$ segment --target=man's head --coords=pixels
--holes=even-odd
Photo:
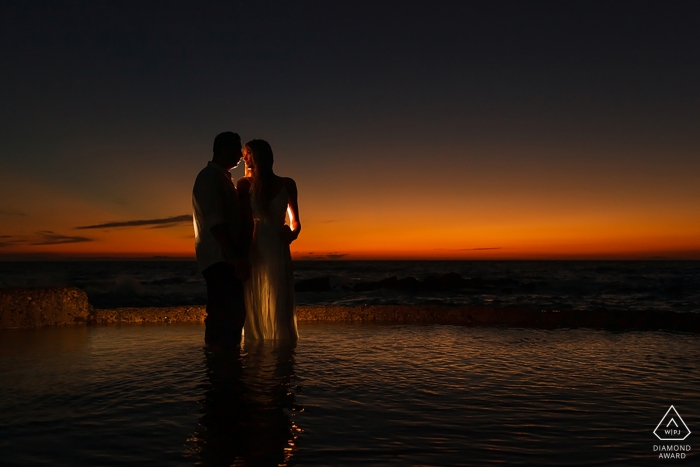
[[[229,170],[236,167],[242,156],[241,149],[241,140],[239,134],[228,131],[230,132],[223,132],[216,136],[213,146],[213,156],[212,161],[222,166],[224,169]]]

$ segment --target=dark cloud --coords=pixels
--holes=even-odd
[[[435,251],[473,251],[494,250],[498,250],[503,248],[501,247],[479,247],[475,248],[470,248],[452,249],[436,248]]]
[[[75,227],[75,229],[83,230],[88,229],[114,228],[123,227],[148,226],[158,226],[158,228],[165,228],[173,226],[177,224],[188,222],[192,222],[192,217],[191,213],[186,215],[183,215],[166,218],[158,219],[140,220],[120,221],[84,226]]]
[[[27,214],[21,211],[10,209],[0,209],[0,216],[19,216],[23,217],[27,215]]]
[[[41,231],[36,233],[41,237],[30,245],[52,245],[74,243],[90,242],[95,240],[90,238],[85,237],[73,236],[68,236],[57,234],[51,231]]]
[[[347,256],[347,254],[337,253],[338,252],[316,254],[312,252],[309,253],[309,254],[303,257],[303,259],[339,259],[343,257]]]
[[[21,237],[10,235],[0,235],[0,248],[18,244],[19,243],[25,243],[26,241],[27,240]]]
[[[182,221],[175,223],[160,224],[150,227],[150,229],[162,229],[174,227],[178,225],[189,224],[191,227],[192,223],[192,217],[190,214],[189,219],[190,220],[184,221]]]

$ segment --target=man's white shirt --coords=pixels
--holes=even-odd
[[[215,263],[227,260],[219,244],[210,231],[212,227],[222,224],[226,225],[235,242],[238,246],[241,229],[241,211],[239,199],[230,173],[216,163],[210,161],[206,167],[199,172],[194,185],[192,197],[196,255],[199,268],[201,272]]]

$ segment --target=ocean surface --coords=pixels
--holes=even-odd
[[[698,465],[697,433],[700,429],[700,348],[696,335],[664,332],[615,332],[586,329],[548,330],[462,327],[299,323],[301,339],[296,346],[245,345],[241,354],[211,354],[203,349],[203,325],[125,325],[0,331],[0,463],[4,466],[257,466],[485,466],[489,465],[588,466],[619,466]],[[653,433],[672,404],[692,433],[683,443],[661,442]],[[685,459],[661,460],[655,446],[677,444],[692,447]]]
[[[294,263],[296,283],[317,279],[327,286],[296,293],[297,304],[438,304],[453,305],[457,304],[531,307],[535,309],[583,310],[600,308],[669,310],[683,312],[700,312],[700,261],[299,261]],[[206,300],[204,281],[194,261],[88,261],[84,262],[0,262],[0,287],[76,286],[86,291],[92,304],[99,309],[129,306],[162,306],[204,304]],[[379,282],[393,277],[399,280],[410,278],[420,281],[439,277],[458,274],[463,281],[455,286],[438,288],[383,287]],[[374,284],[373,288],[360,286],[364,284]]]

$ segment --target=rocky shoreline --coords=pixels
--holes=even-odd
[[[301,322],[326,322],[412,324],[438,324],[468,326],[496,326],[549,329],[566,328],[587,328],[617,330],[663,330],[700,333],[700,313],[680,313],[669,311],[639,310],[631,311],[591,310],[584,311],[564,310],[538,310],[508,307],[466,306],[380,305],[358,306],[297,306],[297,319]],[[16,289],[0,289],[0,329],[29,328],[48,326],[83,325],[103,325],[125,323],[203,323],[206,313],[205,306],[185,306],[138,308],[94,309],[89,303],[87,295],[84,291],[71,287]]]
[[[0,289],[0,329],[17,328],[26,328],[88,323],[93,315],[94,311],[85,292],[75,287],[49,287],[47,288],[6,288]]]

